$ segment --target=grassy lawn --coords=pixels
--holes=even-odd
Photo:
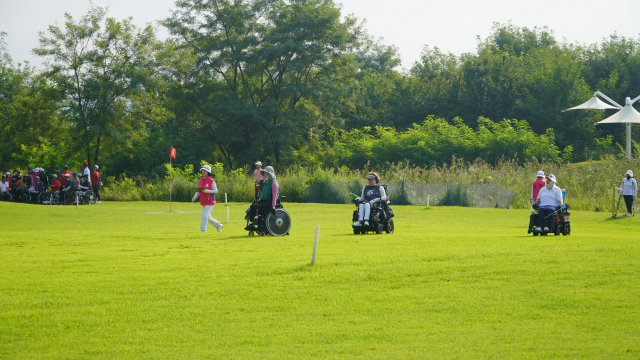
[[[572,212],[572,234],[568,237],[534,237],[525,233],[530,211],[522,210],[395,206],[396,233],[392,235],[351,235],[351,205],[285,204],[294,221],[290,237],[248,237],[242,220],[247,204],[230,204],[231,220],[219,234],[210,225],[208,234],[199,234],[201,206],[175,202],[172,209],[186,212],[174,214],[150,213],[168,210],[168,203],[134,202],[108,202],[89,206],[42,206],[0,203],[0,358],[23,359],[167,358],[174,359],[219,358],[273,359],[302,358],[353,358],[376,359],[403,358],[449,359],[454,358],[525,358],[640,359],[640,218],[609,219],[607,213]],[[309,267],[316,224],[321,226],[317,263]],[[226,222],[225,204],[215,206],[212,216]]]

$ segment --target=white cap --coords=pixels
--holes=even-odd
[[[271,177],[275,179],[276,177],[275,172],[272,166],[268,166],[262,170],[261,171],[261,172],[265,172],[269,174]]]
[[[262,166],[262,163],[259,161],[258,160],[255,164],[255,165],[260,166]]]
[[[200,171],[202,170],[206,170],[210,175],[211,173],[211,167],[209,165],[205,165],[201,167],[200,170]]]
[[[57,178],[57,175],[55,174],[53,174],[52,177]]]
[[[545,176],[544,172],[542,171],[538,171],[537,173],[537,177],[540,178],[544,178]]]
[[[11,175],[11,173],[10,172],[6,172],[6,175]]]
[[[65,177],[70,177],[70,174],[69,173],[65,173]]]
[[[99,166],[98,165],[94,165],[94,169],[98,170],[99,168]]]
[[[632,170],[628,170],[625,175],[630,175],[628,176],[633,177],[633,172]]]
[[[547,176],[547,180],[548,179],[554,182],[554,183],[558,182],[556,181],[556,177],[552,174],[551,174]]]

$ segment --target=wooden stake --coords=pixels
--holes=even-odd
[[[314,265],[316,260],[317,249],[319,237],[320,225],[317,225],[316,227],[315,238],[314,243],[312,256],[311,265]]]

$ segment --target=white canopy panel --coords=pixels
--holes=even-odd
[[[616,107],[608,104],[599,99],[596,95],[593,95],[591,99],[588,101],[580,105],[564,110],[564,111],[580,109],[605,110],[606,109],[619,109]]]
[[[597,123],[599,124],[608,123],[615,123],[636,124],[640,124],[640,113],[631,106],[633,105],[626,105],[623,109],[611,116]]]

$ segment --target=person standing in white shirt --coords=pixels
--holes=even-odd
[[[620,195],[624,197],[625,202],[627,209],[627,217],[631,216],[633,212],[633,208],[634,198],[637,196],[638,188],[636,180],[633,178],[633,174],[632,170],[628,170],[625,175],[625,179],[624,177],[620,188]]]
[[[2,178],[0,184],[0,200],[3,201],[8,201],[10,200],[9,189],[9,183],[7,180],[7,176],[2,174]]]
[[[556,178],[552,173],[546,177],[546,185],[539,192],[536,201],[540,206],[538,213],[538,226],[535,230],[538,232],[549,232],[550,222],[552,219],[551,214],[563,206],[562,190],[556,186]]]

